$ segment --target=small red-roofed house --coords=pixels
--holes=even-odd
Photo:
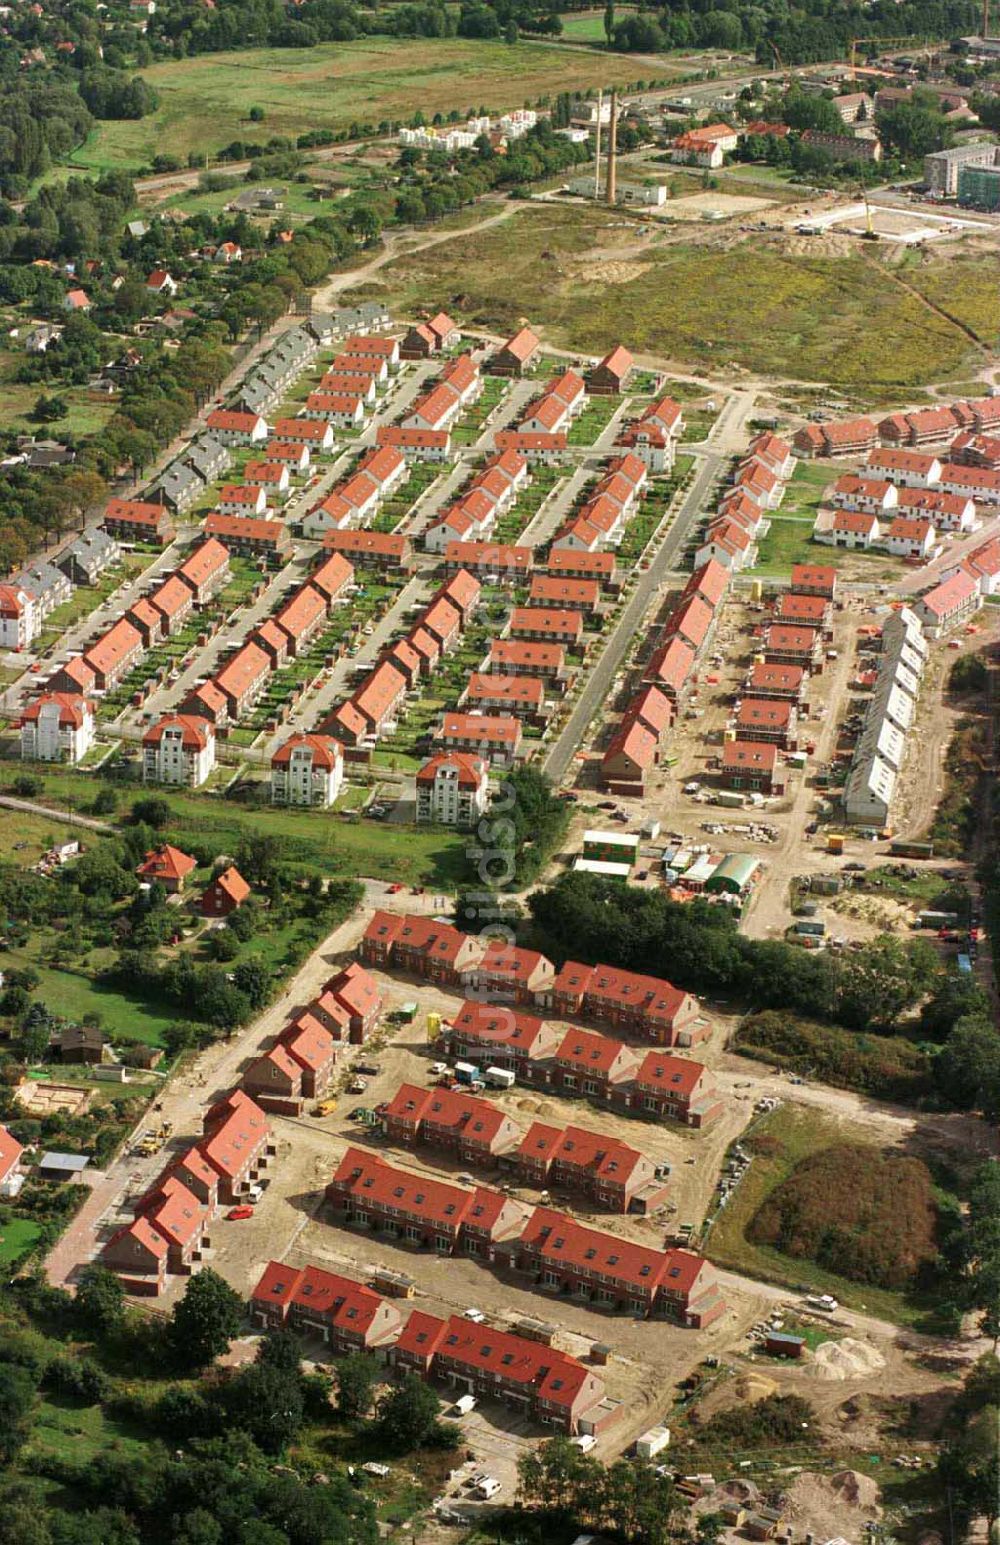
[[[629,1108],[648,1119],[675,1120],[693,1127],[701,1127],[721,1112],[722,1104],[712,1085],[711,1076],[705,1066],[697,1062],[660,1051],[649,1051],[637,1070],[629,1092]]]
[[[135,870],[137,875],[142,881],[161,884],[169,895],[183,893],[186,877],[198,866],[196,859],[169,844],[165,843],[149,852]]]
[[[267,1330],[285,1328],[317,1335],[337,1353],[347,1353],[376,1350],[393,1341],[400,1324],[400,1315],[395,1306],[364,1285],[314,1266],[296,1268],[271,1260],[250,1296],[249,1306],[252,1323]]]
[[[201,899],[201,910],[207,918],[227,917],[247,900],[251,893],[251,888],[236,868],[231,864],[214,878],[206,889]]]

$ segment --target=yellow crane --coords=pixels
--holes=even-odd
[[[862,239],[870,241],[876,241],[880,240],[879,233],[875,231],[873,225],[870,206],[865,186],[861,185],[859,190],[863,199],[865,210],[866,223],[865,230],[862,234]]]

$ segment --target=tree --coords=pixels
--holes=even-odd
[[[233,974],[235,988],[244,994],[252,1009],[259,1009],[266,1002],[270,992],[271,980],[270,974],[264,964],[258,959],[249,959],[238,963]]]
[[[247,1367],[221,1388],[221,1399],[232,1423],[246,1431],[264,1453],[280,1454],[296,1436],[302,1425],[304,1410],[302,1385],[298,1372],[266,1362],[258,1362]]]
[[[84,1326],[101,1334],[107,1334],[118,1329],[123,1323],[125,1312],[125,1294],[119,1278],[102,1266],[93,1264],[85,1267],[80,1274],[74,1303],[75,1313]]]
[[[972,1016],[959,1020],[937,1058],[935,1070],[941,1092],[950,1103],[960,1109],[981,1112],[988,1121],[995,1122],[1000,1116],[1000,1036],[986,1017]]]
[[[414,1375],[408,1373],[402,1383],[385,1394],[379,1402],[377,1410],[377,1426],[380,1439],[388,1450],[397,1453],[407,1453],[424,1445],[437,1428],[440,1400],[432,1388]]]
[[[229,1342],[238,1334],[243,1318],[243,1304],[238,1294],[211,1268],[206,1268],[189,1280],[184,1295],[175,1305],[168,1328],[169,1343],[180,1367],[200,1368],[209,1365],[228,1348]]]
[[[131,820],[136,824],[143,824],[159,830],[166,826],[172,817],[171,805],[164,797],[152,796],[134,801],[131,810]]]
[[[10,1464],[27,1438],[36,1392],[36,1383],[29,1369],[0,1362],[0,1464]]]
[[[300,1372],[302,1351],[300,1339],[292,1332],[282,1329],[268,1332],[262,1339],[258,1347],[256,1361],[262,1364],[298,1374]]]
[[[370,1410],[374,1388],[379,1379],[372,1357],[357,1352],[341,1359],[336,1366],[337,1388],[337,1408],[346,1421],[354,1421],[366,1417]]]
[[[615,11],[614,0],[609,0],[604,9],[603,25],[606,43],[609,48],[613,46],[615,39]]]
[[[248,114],[250,121],[256,123],[264,121],[265,117],[265,111],[261,106],[255,105],[250,108]]]
[[[858,1029],[891,1030],[905,1011],[914,1006],[931,984],[937,969],[937,960],[932,947],[925,941],[918,940],[905,944],[890,936],[882,936],[846,958],[841,966],[840,1012],[845,1023]]]

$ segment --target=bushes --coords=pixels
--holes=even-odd
[[[793,1258],[806,1259],[851,1280],[892,1289],[911,1287],[936,1256],[938,1215],[929,1170],[919,1159],[845,1143],[832,1146],[804,1159],[769,1195],[751,1221],[746,1234],[755,1243],[775,1248]]]
[[[812,1426],[814,1412],[808,1401],[796,1395],[773,1394],[753,1403],[718,1412],[701,1429],[699,1436],[703,1443],[730,1449],[753,1449],[784,1446],[802,1441],[803,1428]],[[816,1440],[814,1434],[810,1441],[814,1445]]]
[[[931,1077],[932,1062],[927,1053],[904,1038],[853,1033],[773,1010],[747,1016],[740,1024],[731,1044],[734,1050],[769,1060],[784,1069],[810,1074],[834,1086],[858,1090],[885,1099],[914,1104],[931,1094],[934,1087]]]

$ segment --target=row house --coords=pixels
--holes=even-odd
[[[354,580],[354,567],[342,554],[332,553],[320,560],[310,576],[309,582],[323,597],[328,608],[332,607],[334,601],[344,596]]]
[[[925,561],[930,555],[935,545],[935,528],[930,520],[903,516],[896,516],[881,535],[880,541],[890,555],[910,561]]]
[[[714,1087],[710,1071],[701,1063],[659,1051],[649,1051],[643,1058],[627,1091],[628,1108],[636,1115],[658,1121],[675,1121],[696,1129],[703,1127],[722,1113],[724,1104]]]
[[[797,705],[803,705],[807,682],[806,674],[802,667],[783,664],[769,664],[763,661],[753,663],[745,681],[744,690],[748,697],[760,700],[777,699],[787,700]]]
[[[403,1169],[374,1154],[349,1146],[324,1193],[331,1211],[345,1222],[385,1232],[415,1247],[431,1249],[439,1254],[470,1253],[493,1261],[497,1247],[518,1235],[528,1212],[522,1205],[487,1187],[468,1189]]]
[[[822,565],[810,562],[792,564],[790,583],[790,591],[794,594],[819,596],[833,603],[836,597],[837,585],[837,571],[834,565]]]
[[[558,1128],[534,1121],[517,1147],[515,1157],[520,1182],[542,1189],[559,1186],[584,1193],[600,1207],[623,1214],[662,1201],[665,1187],[656,1183],[656,1166],[638,1150],[613,1137],[576,1126]]]
[[[453,542],[484,542],[491,536],[497,516],[497,503],[482,488],[471,488],[441,514],[433,517],[424,534],[423,544],[426,551],[443,555]]]
[[[208,778],[215,765],[216,747],[215,727],[209,721],[194,715],[168,713],[147,728],[142,736],[142,765],[143,781],[193,788],[201,786]]]
[[[409,537],[399,533],[390,533],[367,530],[334,530],[326,532],[323,538],[323,548],[345,557],[358,566],[367,566],[382,570],[398,570],[408,566],[412,553],[412,547]]]
[[[574,418],[582,412],[586,402],[586,390],[584,380],[572,370],[566,370],[547,384],[542,394],[522,418],[519,427],[522,431],[552,433],[568,429]]]
[[[509,623],[508,636],[512,639],[563,644],[566,648],[579,650],[583,646],[584,619],[581,611],[562,608],[547,609],[531,606],[520,606],[512,609]]]
[[[225,701],[227,718],[231,722],[238,722],[241,717],[250,712],[265,690],[272,670],[272,663],[267,652],[256,643],[249,641],[244,643],[217,673],[212,684]]]
[[[273,427],[274,438],[282,442],[288,441],[305,444],[309,449],[311,458],[321,453],[331,453],[335,447],[335,438],[332,424],[324,419],[309,419],[302,417],[291,417],[277,420]]]
[[[369,388],[373,385],[377,391],[387,386],[390,374],[386,358],[373,356],[363,357],[338,353],[333,360],[327,376],[361,376],[365,384],[361,395],[366,396]]]
[[[322,730],[332,732],[346,744],[356,746],[367,740],[378,739],[394,723],[405,698],[407,687],[406,677],[387,659],[378,664],[351,698],[341,705],[323,722]]]
[[[676,448],[685,427],[682,408],[669,396],[656,400],[646,408],[640,417],[625,425],[618,437],[617,443],[630,451],[642,461],[650,472],[665,475],[672,471],[676,456]]]
[[[527,600],[528,607],[567,608],[580,610],[584,615],[593,617],[599,612],[601,605],[601,589],[597,580],[589,578],[575,578],[559,575],[536,573],[532,579]]]
[[[9,583],[14,589],[23,590],[32,596],[39,619],[43,622],[53,610],[73,597],[73,585],[68,575],[60,568],[45,560],[37,559],[27,565],[11,578]]]
[[[444,564],[447,574],[462,568],[489,583],[514,584],[524,582],[535,567],[535,554],[531,547],[454,539],[447,542],[444,551]]]
[[[261,517],[265,516],[267,511],[267,493],[261,484],[243,483],[245,484],[224,484],[220,491],[217,508],[222,515]]]
[[[400,358],[404,360],[416,360],[429,358],[459,341],[461,335],[458,327],[445,313],[440,312],[428,322],[415,324],[406,334],[400,344]]]
[[[467,994],[492,1001],[506,999],[521,1005],[534,1005],[550,986],[555,976],[555,968],[545,956],[536,951],[518,947],[507,940],[492,938],[477,948],[478,959],[461,969],[459,973],[462,988]]]
[[[735,736],[737,741],[748,741],[758,743],[775,743],[787,751],[795,751],[797,743],[795,736],[797,717],[795,704],[787,699],[763,699],[745,698],[740,702],[735,714]]]
[[[880,440],[883,446],[910,447],[951,441],[958,433],[962,425],[954,410],[949,406],[940,406],[909,412],[899,412],[889,415],[880,421],[877,426]]]
[[[752,535],[745,527],[731,516],[721,515],[712,520],[709,524],[702,542],[695,551],[695,561],[698,566],[713,560],[735,573],[754,564],[757,549]]]
[[[110,693],[141,659],[144,652],[143,635],[123,616],[83,652],[84,664],[93,672],[95,690]]]
[[[845,474],[836,481],[829,493],[827,501],[839,509],[881,516],[896,508],[898,492],[894,484],[884,479],[862,478],[852,474]]]
[[[450,925],[427,918],[376,911],[365,931],[360,946],[361,957],[367,963],[383,970],[390,969],[425,978],[443,985],[457,985],[462,979],[463,972],[474,965],[480,957],[481,947],[476,940]]]
[[[637,1055],[624,1043],[596,1032],[573,1028],[565,1032],[554,1052],[548,1068],[530,1069],[535,1076],[533,1081],[552,1086],[558,1093],[570,1097],[583,1097],[609,1104],[617,1097],[622,1098],[626,1087],[633,1079],[638,1063]]]
[[[514,377],[521,377],[533,368],[538,359],[541,347],[540,340],[529,327],[522,327],[490,357],[487,367],[491,374]]]
[[[209,414],[206,423],[213,436],[226,446],[248,446],[266,441],[268,434],[267,422],[259,413],[238,411],[229,409],[218,409]]]
[[[829,523],[822,523],[819,517],[813,532],[813,540],[819,543],[852,550],[867,550],[877,543],[880,537],[881,529],[878,518],[874,515],[847,510],[837,510]]]
[[[800,665],[805,671],[812,671],[821,665],[820,642],[817,632],[811,628],[771,622],[765,625],[762,634],[764,659],[766,663]]]
[[[600,777],[601,787],[610,793],[642,797],[646,789],[646,781],[660,761],[659,736],[636,716],[626,713],[602,755]]]
[[[570,1216],[543,1206],[535,1209],[510,1255],[515,1269],[532,1274],[541,1287],[566,1295],[577,1297],[603,1307],[645,1317],[666,1313],[689,1324],[703,1327],[724,1312],[713,1268],[700,1256],[684,1250],[659,1251],[580,1224]]]
[[[938,487],[944,492],[975,500],[977,504],[994,505],[1000,504],[1000,472],[984,468],[964,466],[949,462],[942,464]]]
[[[195,548],[177,570],[177,576],[189,589],[196,604],[203,605],[213,598],[226,583],[229,576],[229,550],[218,538],[208,537]]]
[[[393,338],[360,334],[352,334],[343,341],[338,358],[357,360],[383,361],[390,370],[398,369],[400,358],[399,341]]]
[[[553,547],[550,551],[545,567],[549,577],[591,580],[606,588],[617,588],[618,582],[617,562],[614,553],[605,551],[593,552],[582,552],[571,549]]]
[[[59,555],[57,561],[58,565],[75,584],[95,585],[108,568],[120,560],[121,552],[118,542],[102,527],[93,527],[80,533]]]
[[[415,427],[405,427],[401,425],[383,425],[377,430],[376,443],[379,448],[389,448],[397,451],[405,457],[408,462],[424,461],[447,463],[453,459],[453,450],[450,430]]]
[[[243,1073],[242,1088],[264,1111],[300,1117],[306,1100],[323,1098],[329,1087],[336,1065],[338,1039],[312,1014],[306,1011],[291,1022],[271,1049],[255,1059]]]
[[[541,722],[545,712],[545,683],[541,678],[473,672],[459,700],[461,707],[470,711],[511,713],[531,722]]]
[[[689,642],[678,634],[674,634],[656,649],[642,671],[642,682],[655,685],[676,706],[691,674],[696,658],[696,651]]]
[[[280,498],[289,494],[291,490],[291,476],[288,464],[283,460],[257,460],[249,461],[244,468],[244,475],[249,485],[259,485],[265,492],[265,505],[272,498]]]
[[[913,603],[912,609],[919,621],[927,638],[934,639],[969,620],[982,606],[982,593],[976,576],[961,567],[949,577],[933,587]]]
[[[565,460],[568,452],[568,437],[565,431],[547,432],[541,431],[511,430],[498,430],[494,435],[494,447],[501,453],[512,452],[522,457],[530,465],[555,465]]]
[[[168,1272],[188,1276],[209,1243],[206,1232],[211,1214],[177,1175],[168,1175],[137,1205],[135,1219],[114,1232],[101,1251],[101,1264],[116,1275],[126,1291],[137,1296],[156,1296],[166,1288]]]
[[[105,532],[117,541],[134,542],[144,542],[163,547],[174,539],[176,532],[168,511],[163,504],[136,500],[112,499],[108,503],[102,518],[102,525]]]
[[[455,710],[444,712],[437,737],[447,749],[474,753],[496,767],[509,767],[517,761],[521,754],[523,731],[521,723],[516,717],[505,715],[489,715]]]
[[[221,510],[208,513],[203,528],[207,536],[218,538],[230,551],[242,556],[259,557],[273,564],[280,564],[289,556],[290,540],[287,528],[278,520],[222,514]]]
[[[327,981],[321,1001],[325,1003],[330,999],[334,1001],[342,1015],[346,1016],[347,1037],[354,1044],[363,1044],[377,1027],[385,1006],[375,978],[357,962],[352,962]]]
[[[522,1416],[567,1435],[600,1433],[614,1418],[618,1408],[606,1399],[603,1379],[572,1355],[514,1333],[472,1323],[460,1315],[445,1320],[418,1310],[412,1312],[390,1355],[395,1368],[445,1382],[452,1391],[502,1401]]]
[[[665,625],[663,635],[666,640],[677,637],[687,644],[696,654],[706,646],[715,625],[715,610],[697,594],[691,594],[675,608]]]
[[[163,619],[147,598],[139,598],[126,610],[125,617],[141,634],[144,650],[150,649],[162,635]]]
[[[653,1040],[662,1045],[673,1045],[680,1039],[691,1036],[700,1012],[697,1000],[665,980],[604,965],[586,965],[567,961],[539,1000],[542,1006],[553,1009],[559,1018],[582,1017],[609,1024],[618,1030]]]
[[[439,1147],[455,1154],[463,1164],[495,1165],[502,1155],[514,1149],[520,1135],[517,1126],[496,1103],[458,1090],[426,1089],[403,1083],[387,1103],[379,1107],[378,1112],[389,1141],[408,1146],[423,1144]]]
[[[781,437],[770,431],[763,431],[754,437],[748,446],[747,457],[762,463],[780,480],[787,481],[794,470],[796,459],[791,445]]]
[[[327,616],[327,604],[321,593],[312,584],[306,583],[289,598],[274,615],[274,622],[288,638],[288,653],[294,658],[305,650],[310,642],[323,627]]]
[[[148,606],[158,615],[160,632],[166,637],[171,637],[182,628],[193,610],[195,603],[194,594],[178,573],[171,576],[147,596]]]
[[[784,784],[779,765],[777,744],[771,742],[731,741],[724,744],[721,762],[721,780],[724,787],[736,791],[747,791],[779,795],[784,792]]]
[[[95,718],[93,704],[83,695],[60,692],[45,692],[28,704],[20,715],[20,746],[22,759],[68,763],[77,764],[95,742]]]
[[[327,394],[361,400],[363,411],[371,407],[377,401],[377,384],[375,376],[365,371],[347,371],[329,370],[321,377],[318,390],[320,394]]]
[[[559,689],[565,684],[566,666],[566,652],[563,644],[553,643],[527,642],[519,640],[493,638],[490,644],[490,652],[484,667],[495,675],[509,675],[521,678],[536,678]]]
[[[623,345],[619,344],[614,347],[597,363],[592,367],[587,376],[587,390],[595,395],[608,395],[621,396],[626,389],[634,371],[635,362],[631,352]]]
[[[781,594],[773,609],[773,619],[780,623],[817,628],[826,636],[830,630],[831,607],[828,601],[818,596],[799,595],[787,590]]]
[[[995,537],[970,553],[962,562],[961,567],[975,578],[983,597],[1000,594],[1000,538]],[[946,579],[950,576],[946,570],[942,577]]]
[[[965,465],[976,466],[992,470],[1000,470],[1000,436],[980,434],[972,431],[962,431],[953,442],[951,448],[951,461]]]
[[[970,496],[946,492],[936,489],[916,489],[900,488],[898,492],[896,513],[907,518],[927,517],[938,530],[960,532],[973,530],[977,521],[977,513],[974,499]]]
[[[865,465],[868,477],[887,480],[899,486],[918,488],[938,487],[941,479],[942,464],[939,458],[932,454],[889,447],[871,450],[867,456]]]
[[[740,463],[733,480],[733,486],[754,502],[760,509],[771,510],[778,508],[784,495],[784,483],[762,462],[751,457]]]
[[[197,1148],[218,1177],[218,1199],[221,1204],[237,1203],[265,1173],[275,1152],[270,1126],[263,1111],[242,1089],[235,1089],[209,1109],[203,1120],[203,1137]]]
[[[395,1341],[403,1321],[398,1308],[373,1290],[347,1277],[310,1265],[301,1269],[271,1260],[249,1297],[250,1323],[266,1331],[286,1329],[317,1336],[337,1354],[386,1351]]]
[[[300,412],[302,420],[320,422],[332,428],[350,430],[360,427],[364,422],[365,402],[362,396],[349,392],[315,391],[308,394]]]
[[[535,1081],[532,1070],[543,1065],[553,1054],[559,1043],[560,1033],[551,1023],[506,1005],[467,1000],[446,1025],[443,1034],[445,1050],[450,1057],[487,1067],[497,1067],[514,1073],[518,1082],[531,1083]]]
[[[294,476],[304,476],[309,472],[311,465],[311,449],[309,444],[300,438],[286,439],[270,438],[264,448],[264,464],[285,468],[290,478]]]
[[[11,1201],[22,1188],[25,1178],[22,1160],[24,1151],[23,1146],[6,1127],[0,1124],[0,1198]]]
[[[796,432],[793,438],[793,447],[799,455],[808,458],[824,458],[853,457],[866,453],[878,445],[879,441],[877,426],[872,419],[863,416],[844,421],[808,425]]]

